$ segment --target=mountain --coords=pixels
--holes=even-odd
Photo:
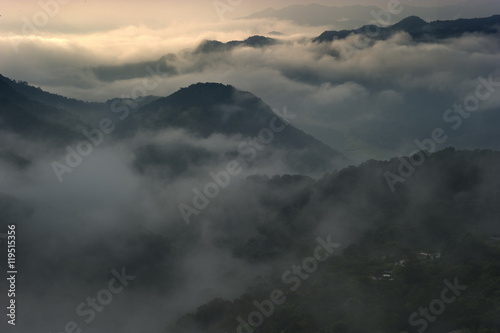
[[[228,136],[241,135],[243,140],[247,138],[257,138],[265,146],[269,146],[284,152],[284,161],[298,172],[325,172],[349,164],[349,162],[343,155],[309,135],[291,125],[277,115],[260,99],[248,92],[240,91],[231,86],[215,83],[198,83],[182,89],[167,97],[159,99],[143,107],[136,113],[133,123],[137,124],[136,131],[140,128],[156,131],[167,128],[178,128],[186,130],[198,136],[206,138],[214,134],[222,134]],[[241,156],[241,152],[227,152],[237,156]]]
[[[7,224],[16,224],[19,265],[25,274],[20,274],[20,318],[30,318],[26,332],[64,330],[63,324],[74,318],[83,326],[85,317],[75,315],[87,299],[102,299],[107,286],[115,291],[114,316],[102,326],[94,322],[96,332],[113,331],[120,319],[129,316],[139,320],[125,325],[143,328],[148,319],[155,324],[150,332],[250,332],[258,330],[264,332],[407,332],[429,325],[429,332],[448,332],[463,328],[463,333],[489,333],[500,330],[500,296],[498,292],[500,265],[499,224],[500,152],[482,150],[460,151],[451,148],[432,154],[417,151],[411,159],[402,156],[385,161],[368,161],[314,178],[304,175],[259,176],[260,169],[222,189],[200,210],[196,221],[186,226],[178,209],[178,202],[191,204],[198,209],[201,190],[214,158],[236,159],[240,153],[227,146],[251,141],[264,147],[254,165],[266,161],[281,161],[293,170],[319,171],[332,166],[340,154],[285,122],[292,117],[284,111],[279,116],[258,97],[230,86],[216,83],[197,83],[160,99],[146,102],[126,119],[128,129],[115,137],[110,146],[94,155],[68,176],[76,181],[60,185],[55,178],[44,178],[50,155],[42,152],[34,162],[22,157],[23,150],[0,151],[2,186],[0,194],[1,230],[7,230]],[[60,137],[64,146],[79,125],[75,112],[40,103],[17,89],[31,90],[2,76],[0,82],[0,134],[11,133],[0,147],[15,148],[21,142],[52,147],[48,141],[62,129],[71,132]],[[147,172],[156,166],[170,176],[182,175],[193,164],[196,171],[171,182]],[[442,309],[438,320],[425,322],[426,309]],[[113,117],[117,135],[124,124],[112,110],[102,117]],[[36,91],[39,97],[64,102],[61,98]],[[396,185],[389,184],[387,174],[395,175]],[[110,102],[115,107],[124,101],[118,98]],[[448,301],[440,307],[443,294]],[[36,284],[27,281],[36,275]],[[3,168],[7,162],[16,168]],[[32,312],[42,316],[29,317]]]
[[[57,109],[57,111],[52,110],[51,122],[62,122],[62,126],[75,126],[74,121],[79,124],[78,130],[86,126],[94,127],[98,126],[98,122],[106,115],[112,114],[112,105],[117,104],[122,104],[128,101],[132,101],[134,105],[138,108],[159,98],[155,96],[147,96],[135,99],[120,98],[116,98],[103,102],[87,102],[47,92],[24,81],[16,81],[0,75],[0,81],[5,87],[4,92],[7,99],[13,100],[17,100],[17,104],[21,101],[30,108],[34,110],[45,109]],[[33,106],[29,103],[35,103]]]
[[[418,309],[434,303],[448,280],[464,286],[457,301],[447,303],[446,310],[429,328],[429,332],[449,332],[464,327],[463,332],[494,332],[500,328],[499,294],[492,291],[499,280],[500,241],[490,237],[500,231],[498,221],[500,210],[497,204],[500,179],[496,174],[500,163],[500,153],[491,151],[459,151],[447,149],[428,156],[426,160],[405,183],[401,183],[396,194],[389,190],[383,175],[386,171],[397,172],[402,158],[395,158],[388,161],[368,161],[357,167],[350,167],[316,181],[294,177],[256,177],[247,180],[246,188],[260,194],[259,199],[268,209],[273,221],[262,221],[257,232],[242,245],[227,236],[218,244],[234,246],[233,254],[252,263],[272,262],[273,269],[253,280],[243,293],[231,299],[215,297],[192,312],[180,317],[170,332],[250,332],[254,329],[264,332],[390,332],[413,331],[425,325],[415,319]],[[316,261],[311,257],[318,243],[324,248],[318,237],[330,244],[343,239],[342,248],[332,250],[327,260]],[[276,193],[291,193],[286,199]],[[259,311],[267,316],[257,321]],[[484,326],[492,330],[473,330]],[[283,297],[272,297],[278,291]],[[272,299],[286,299],[280,303]]]
[[[41,89],[31,85],[24,81],[18,81],[12,80],[2,76],[1,79],[4,83],[8,84],[11,88],[31,99],[47,105],[50,105],[60,109],[64,109],[69,110],[69,109],[82,111],[87,109],[99,107],[100,103],[91,103],[82,101],[75,99],[69,98],[55,94],[47,92]]]
[[[336,39],[343,39],[352,34],[366,34],[368,31],[370,36],[374,35],[374,30],[379,32],[371,38],[379,40],[384,40],[398,32],[405,32],[412,36],[415,41],[430,41],[449,38],[458,37],[468,33],[492,34],[496,34],[500,25],[500,14],[486,18],[464,19],[445,21],[436,21],[428,23],[416,16],[411,16],[406,18],[395,24],[388,27],[376,27],[373,25],[367,25],[355,30],[330,31],[326,31],[313,40],[316,42],[330,42]]]
[[[24,82],[17,82],[2,76],[0,82],[0,118],[2,122],[2,130],[31,139],[48,140],[59,145],[66,145],[76,141],[86,139],[82,134],[82,130],[96,128],[102,118],[118,119],[116,129],[111,135],[118,140],[135,135],[142,130],[160,132],[166,129],[181,129],[201,138],[207,138],[215,134],[241,137],[240,142],[247,146],[241,147],[235,146],[230,150],[225,152],[227,158],[243,158],[251,161],[253,166],[266,165],[276,153],[283,158],[283,162],[291,171],[309,174],[320,174],[349,165],[349,160],[335,150],[293,126],[276,114],[261,100],[251,93],[239,91],[233,87],[214,83],[198,83],[163,98],[150,96],[137,100],[112,99],[104,103],[88,103],[45,92]],[[146,172],[149,166],[167,167],[171,171],[170,175],[181,175],[190,165],[210,161],[215,162],[220,157],[212,151],[185,144],[175,147],[169,147],[147,144],[137,148],[135,166],[141,172]],[[24,163],[23,157],[11,154],[8,149],[0,157],[20,165]],[[117,110],[127,109],[126,117],[122,120]],[[248,39],[258,44],[261,39]]]
[[[102,65],[89,69],[97,79],[104,82],[110,82],[142,78],[147,74],[167,76],[170,77],[179,75],[182,70],[182,60],[179,65],[179,54],[169,53],[155,60],[133,62],[115,65]],[[206,40],[202,42],[194,49],[183,53],[184,56],[190,56],[201,59],[203,55],[208,53],[229,51],[237,47],[245,47],[261,48],[279,43],[276,39],[256,35],[243,40],[235,40],[225,43],[215,40]]]
[[[258,48],[277,44],[279,42],[275,39],[256,35],[248,38],[242,41],[230,41],[226,43],[221,42],[216,40],[207,40],[201,43],[196,49],[193,53],[206,53],[215,52],[228,51],[236,47],[243,46]]]
[[[60,150],[66,145],[77,140],[80,136],[79,132],[86,126],[77,115],[28,97],[25,93],[35,89],[25,83],[18,83],[0,75],[0,138],[0,162],[16,169],[22,170],[31,165],[36,155],[48,152],[55,148]]]
[[[26,137],[31,139],[44,140],[48,140],[60,144],[66,141],[74,140],[77,136],[77,132],[79,128],[83,128],[83,124],[78,117],[56,107],[51,105],[40,102],[27,96],[25,92],[29,92],[32,88],[25,83],[16,83],[0,74],[0,129],[5,132]]]
[[[406,18],[395,24],[391,27],[392,30],[397,31],[411,31],[422,30],[427,24],[427,22],[417,16],[410,16]]]

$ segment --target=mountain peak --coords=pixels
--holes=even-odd
[[[201,43],[196,49],[195,53],[205,53],[214,52],[229,51],[236,47],[243,46],[254,47],[256,48],[270,46],[279,42],[275,39],[258,35],[254,35],[244,40],[235,40],[224,43],[220,41],[216,40],[206,40]]]
[[[149,127],[173,127],[186,128],[203,136],[208,136],[215,132],[226,134],[249,134],[262,127],[274,113],[256,96],[248,92],[238,90],[232,86],[219,83],[207,82],[193,84],[174,93],[169,96],[159,99],[141,109],[140,113],[143,114],[144,126]]]
[[[232,102],[234,95],[238,90],[230,85],[226,85],[221,83],[209,82],[204,83],[200,82],[181,89],[166,98],[170,103],[177,104],[185,104],[189,101],[194,104],[200,105],[199,104],[209,105]]]
[[[406,31],[416,29],[428,24],[426,21],[417,16],[409,16],[400,21],[392,26],[393,29]]]
[[[190,86],[183,88],[182,88],[178,91],[191,90],[209,89],[222,90],[236,90],[233,86],[229,85],[226,85],[222,83],[214,82],[199,82],[197,83],[191,84]]]
[[[246,45],[251,46],[261,46],[272,45],[276,43],[276,40],[272,38],[262,36],[258,35],[255,35],[248,38],[242,42]]]

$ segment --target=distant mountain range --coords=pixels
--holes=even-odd
[[[377,18],[372,13],[379,13],[387,8],[382,9],[375,6],[353,6],[337,7],[314,4],[307,5],[293,5],[278,10],[270,8],[253,14],[244,18],[274,18],[284,20],[288,20],[300,25],[313,26],[322,26],[329,25],[336,29],[355,29],[361,26],[375,22]],[[452,20],[461,17],[465,18],[484,17],[493,14],[500,13],[500,8],[492,2],[490,6],[476,6],[467,4],[439,7],[421,7],[404,4],[400,4],[401,13],[396,15],[391,15],[395,22],[401,20],[401,18],[414,15],[422,18],[428,21],[443,20]]]
[[[241,41],[230,41],[226,43],[221,42],[216,40],[207,40],[201,43],[198,47],[195,52],[200,53],[206,53],[216,51],[225,51],[230,50],[236,47],[242,46],[257,47],[263,47],[277,44],[279,42],[275,39],[256,35],[250,37],[245,40]]]
[[[200,137],[207,137],[217,133],[228,136],[240,135],[242,139],[255,137],[262,128],[266,128],[275,114],[263,101],[250,93],[239,91],[233,87],[209,83],[201,83],[182,89],[168,97],[149,96],[133,101],[117,98],[102,103],[86,102],[49,93],[28,84],[0,76],[0,115],[2,131],[41,141],[49,141],[53,146],[64,147],[67,143],[83,139],[82,130],[95,128],[103,117],[118,116],[112,109],[118,107],[126,107],[134,115],[125,121],[121,121],[112,137],[119,139],[133,135],[143,129],[158,131],[168,128],[179,128]],[[325,171],[350,164],[348,160],[334,149],[341,149],[341,143],[337,146],[331,142],[333,149],[292,126],[288,126],[283,132],[278,134],[270,146],[284,152],[286,162],[294,171],[304,173]],[[424,42],[460,36],[467,33],[496,34],[500,25],[500,14],[486,18],[428,22],[416,16],[410,16],[391,26],[379,28],[377,36],[371,35],[374,39],[386,39],[396,32],[407,32],[415,41]],[[401,112],[381,120],[375,120],[351,130],[357,137],[378,147],[385,147],[391,144],[405,142],[421,135],[435,116],[432,110],[423,109],[418,114]],[[450,145],[461,148],[481,148],[498,149],[498,126],[500,119],[497,112],[490,110],[476,115],[463,124],[460,132],[450,133]],[[224,52],[239,47],[268,47],[280,43],[279,39],[269,38],[262,36],[253,36],[248,39],[224,43],[217,41],[205,41],[190,53],[203,58],[203,54],[214,52]],[[365,26],[355,30],[327,31],[312,40],[318,43],[341,39],[353,34],[361,34],[374,26]],[[108,80],[123,79],[120,66],[94,69]],[[161,73],[175,73],[175,55],[168,55],[157,61],[148,62],[151,66],[163,64],[172,70]],[[0,156],[7,156],[10,161],[30,160],[25,156],[20,156],[5,144],[0,147]],[[134,70],[140,64],[125,64],[127,76],[135,77]],[[239,156],[236,150],[227,153],[231,156]]]
[[[112,65],[98,66],[91,69],[96,78],[105,82],[111,82],[121,80],[125,80],[142,77],[144,74],[144,69],[149,67],[163,74],[161,75],[175,76],[179,74],[179,70],[176,66],[176,61],[179,56],[170,52],[155,60],[135,62],[118,65]],[[235,40],[225,43],[215,40],[206,40],[200,43],[196,49],[187,51],[183,54],[195,57],[214,52],[223,52],[230,51],[238,47],[245,47],[261,48],[274,45],[281,42],[279,40],[262,36],[255,35],[243,40]]]
[[[375,25],[367,25],[355,30],[326,31],[313,40],[316,42],[328,42],[337,39],[343,39],[352,34],[365,34],[374,39],[383,40],[388,38],[398,32],[405,32],[411,35],[414,40],[419,41],[429,41],[457,37],[461,36],[468,33],[491,34],[495,34],[499,32],[500,24],[500,14],[486,18],[466,19],[462,19],[446,21],[435,21],[429,23],[416,16],[410,16],[393,25],[386,27],[380,27],[376,28]]]
[[[275,38],[257,35],[251,36],[243,40],[234,40],[226,42],[215,40],[204,40],[194,49],[185,51],[179,54],[168,53],[158,59],[147,61],[134,62],[117,65],[98,66],[90,69],[96,78],[104,82],[111,82],[139,78],[144,75],[144,68],[151,68],[169,77],[181,75],[183,70],[180,59],[186,57],[195,62],[196,66],[192,70],[199,70],[207,65],[204,55],[220,52],[229,52],[240,47],[263,48],[271,47],[277,44],[284,43],[280,38],[283,34],[276,31],[272,31],[267,34]],[[466,33],[474,33],[493,34],[497,32],[497,27],[500,23],[499,15],[486,18],[472,19],[461,19],[450,21],[434,21],[429,23],[416,16],[410,16],[399,21],[394,17],[396,23],[390,26],[377,28],[373,25],[364,25],[365,21],[359,20],[354,23],[346,30],[334,30],[326,31],[314,39],[315,42],[330,41],[334,39],[342,39],[352,34],[359,34],[368,33],[374,39],[386,39],[394,33],[400,31],[408,32],[415,40],[420,41],[457,37]],[[304,8],[315,8],[324,15],[331,15],[327,12],[323,13],[324,6],[311,5]],[[360,6],[343,7],[348,15],[350,10],[357,13],[355,9]],[[76,107],[78,103],[66,99],[57,102],[72,103],[72,107]],[[40,94],[32,89],[28,91],[36,96]],[[305,6],[291,6],[290,8],[302,8]]]
[[[314,42],[329,42],[336,39],[344,39],[353,34],[364,34],[375,40],[384,40],[398,32],[405,32],[411,35],[414,40],[421,42],[450,38],[459,37],[465,34],[477,33],[480,34],[497,34],[500,30],[500,15],[495,15],[490,17],[428,22],[417,16],[409,16],[389,26],[383,26],[380,24],[356,25],[356,29],[324,31],[320,36],[313,39]],[[232,41],[225,43],[215,40],[207,40],[202,42],[193,53],[204,53],[229,51],[237,47],[244,46],[259,48],[271,46],[280,43],[279,39],[272,38],[256,35],[242,41]],[[315,8],[323,8],[323,6],[315,5],[309,5]],[[288,8],[303,7],[301,6],[293,6]],[[357,6],[345,8],[354,8]]]

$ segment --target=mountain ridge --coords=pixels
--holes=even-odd
[[[398,32],[407,32],[415,41],[430,41],[449,38],[458,37],[468,33],[472,33],[493,34],[498,33],[500,24],[500,15],[494,15],[492,16],[483,18],[463,19],[427,22],[416,16],[410,16],[390,26],[386,27],[376,26],[372,24],[363,26],[361,28],[353,30],[342,30],[338,31],[334,30],[324,32],[319,36],[313,39],[313,42],[330,42],[337,39],[341,40],[346,38],[350,35],[356,35],[365,34],[376,40],[384,40]]]
[[[265,142],[274,148],[259,157],[264,159],[275,150],[283,152],[286,164],[298,172],[310,173],[325,172],[342,167],[351,163],[345,156],[312,136],[296,128],[278,115],[258,97],[248,92],[238,90],[233,86],[209,82],[193,84],[164,97],[146,100],[142,106],[139,100],[137,107],[126,120],[121,121],[112,135],[118,139],[136,135],[140,130],[160,131],[170,128],[176,128],[185,130],[200,137],[207,138],[215,133],[230,136],[239,135],[244,140],[255,138],[260,139],[262,132],[271,133],[270,142]],[[26,133],[33,133],[40,137],[57,137],[59,141],[69,143],[85,137],[78,132],[85,128],[95,128],[95,123],[82,123],[79,118],[88,107],[98,106],[93,115],[97,119],[113,116],[107,111],[118,110],[121,106],[130,110],[124,100],[113,99],[103,103],[87,103],[44,92],[40,89],[2,77],[0,84],[5,86],[1,95],[4,107],[0,112],[0,117],[10,125],[14,131],[20,131],[20,126],[27,126]],[[64,107],[60,108],[31,99],[19,90],[30,92],[35,91],[38,99]],[[40,117],[27,109],[45,110],[50,117],[41,122]],[[273,133],[268,128],[273,126],[281,129]],[[70,124],[72,119],[78,126],[63,126],[63,124]],[[162,151],[153,147],[146,152]],[[47,130],[53,127],[54,122],[59,130]],[[151,162],[156,163],[150,153],[148,157]],[[16,104],[25,107],[22,109],[16,108]],[[209,152],[203,152],[207,156],[211,156]],[[145,165],[140,165],[140,169],[145,169]],[[201,151],[192,149],[195,154]],[[231,155],[237,152],[226,152]]]
[[[263,36],[257,35],[253,35],[241,41],[237,40],[230,41],[226,43],[216,40],[206,40],[200,43],[198,47],[195,49],[194,53],[202,53],[219,52],[232,50],[233,48],[241,46],[253,47],[255,48],[269,46],[277,44],[278,40],[271,38]]]

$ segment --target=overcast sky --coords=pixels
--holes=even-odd
[[[144,24],[150,26],[166,26],[180,23],[206,21],[218,21],[220,17],[214,7],[215,0],[145,0],[141,1],[131,0],[108,0],[104,1],[88,0],[64,0],[65,4],[59,5],[60,9],[55,16],[51,18],[44,30],[57,30],[61,32],[75,32],[103,30],[131,24]],[[270,7],[278,9],[294,4],[307,4],[314,3],[335,6],[362,4],[367,5],[376,5],[382,8],[387,6],[389,0],[306,0],[302,1],[272,0],[221,0],[217,3],[234,4],[231,11],[227,11],[224,15],[227,18],[241,17]],[[40,3],[51,3],[56,0],[37,1],[31,0],[3,0],[1,7],[1,30],[15,33],[19,31],[23,24],[23,17],[32,18],[41,8]],[[441,6],[462,3],[476,3],[491,2],[491,0],[404,0],[401,2],[419,6]]]

